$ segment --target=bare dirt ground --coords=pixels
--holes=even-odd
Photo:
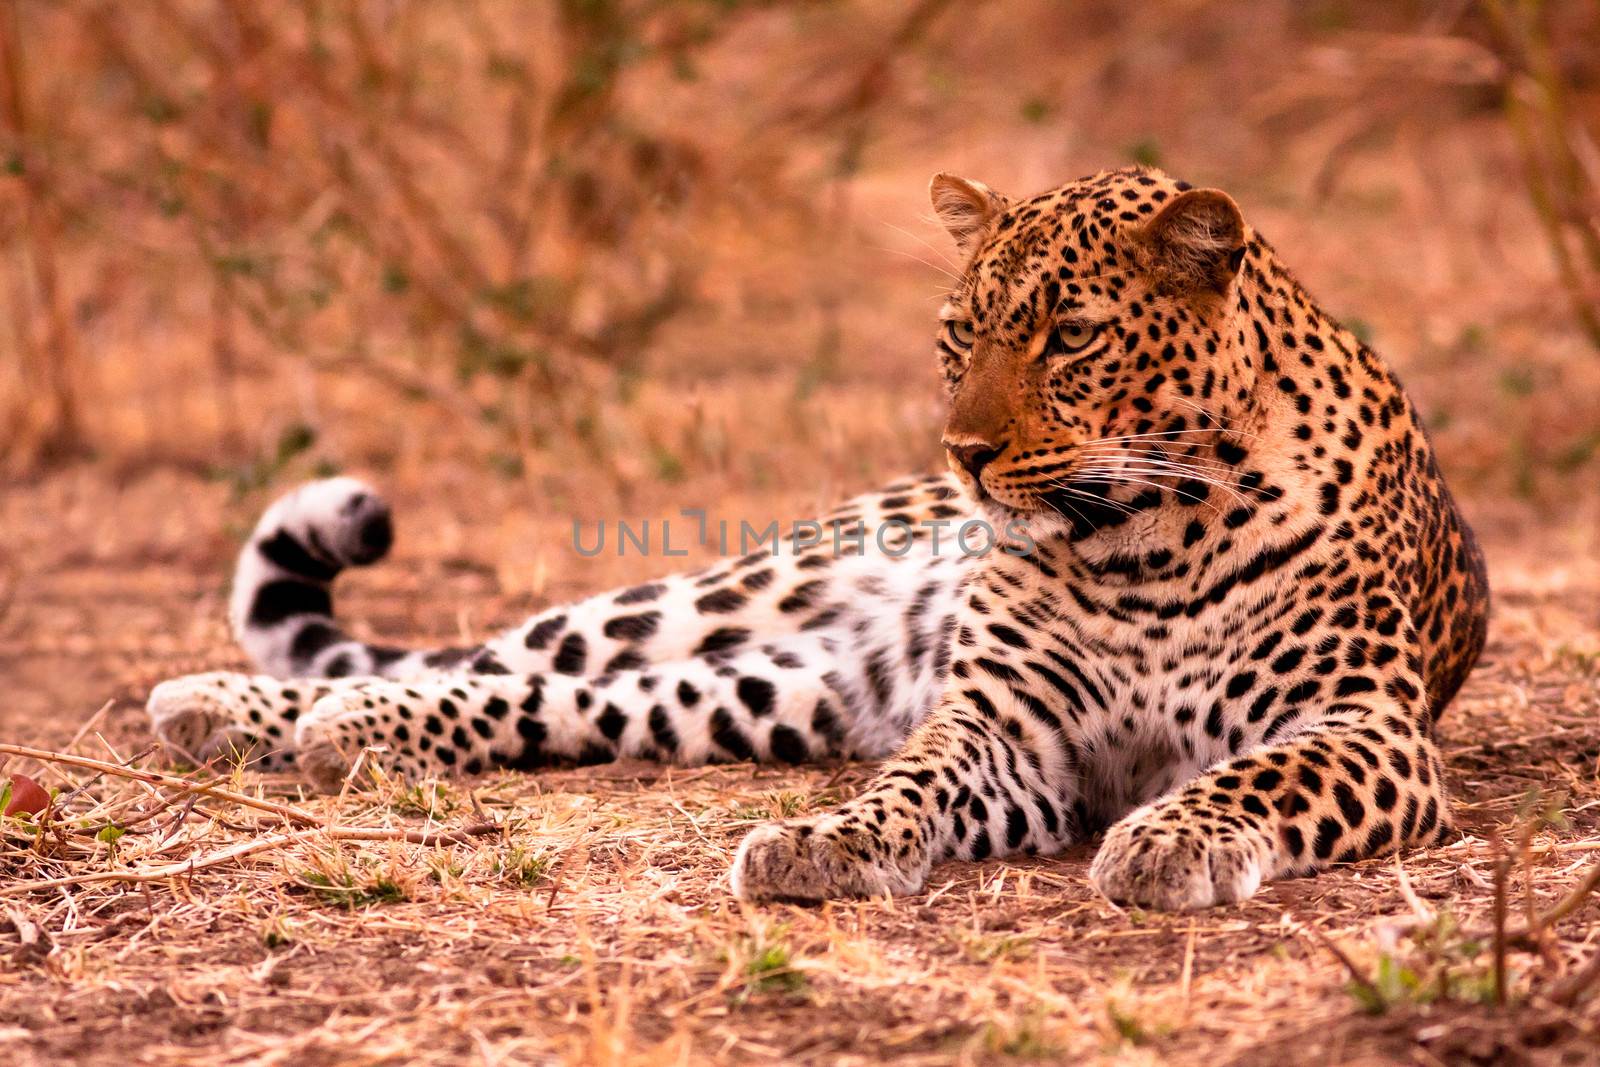
[[[1369,51],[1342,38],[1306,50],[1261,4],[1235,4],[1210,34],[1126,41],[1058,29],[1014,53],[1015,26],[977,18],[913,64],[863,166],[823,217],[719,232],[696,307],[665,330],[627,386],[597,385],[583,420],[556,426],[508,460],[503,440],[470,416],[447,370],[403,387],[248,350],[219,393],[205,337],[151,324],[87,337],[97,355],[93,457],[14,478],[0,487],[0,741],[161,768],[140,708],[151,684],[179,672],[244,666],[222,623],[227,576],[241,537],[270,497],[329,465],[370,476],[392,496],[401,534],[392,559],[341,581],[338,609],[359,633],[420,644],[477,637],[552,601],[661,572],[673,560],[577,556],[570,520],[665,518],[689,503],[731,520],[800,517],[888,477],[936,464],[940,411],[927,344],[946,243],[922,218],[928,173],[955,168],[1019,193],[1137,155],[1230,191],[1332,313],[1359,323],[1419,397],[1445,469],[1487,551],[1496,601],[1488,651],[1443,723],[1460,835],[1446,846],[1267,887],[1250,903],[1187,916],[1127,913],[1096,897],[1084,878],[1093,843],[1052,860],[943,865],[920,895],[812,908],[739,906],[724,884],[731,853],[750,825],[848,796],[868,767],[675,769],[639,764],[423,784],[384,782],[331,799],[258,774],[144,784],[76,766],[11,759],[2,765],[64,792],[51,831],[0,823],[0,1058],[9,1063],[955,1063],[1066,1059],[1211,1064],[1600,1062],[1600,984],[1584,984],[1600,946],[1600,897],[1567,896],[1600,861],[1600,362],[1570,321],[1498,115],[1416,112],[1341,165],[1337,182],[1312,182],[1338,129],[1270,143],[1256,136],[1265,94],[1286,95],[1305,66]],[[740,72],[762,48],[818,49],[806,26],[761,25],[706,67]],[[1081,76],[1029,61],[1045,46],[1084,57]],[[276,463],[276,444],[301,424],[318,431],[312,447]],[[1157,78],[1185,58],[1209,73],[1178,85]],[[1155,78],[1165,106],[1144,104]]]

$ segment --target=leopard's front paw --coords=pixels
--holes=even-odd
[[[1262,844],[1235,831],[1201,824],[1187,825],[1181,821],[1158,819],[1148,812],[1136,812],[1110,829],[1090,868],[1090,878],[1101,893],[1114,902],[1158,910],[1194,910],[1247,899],[1257,891],[1265,874],[1267,861]]]
[[[808,822],[766,825],[753,831],[741,842],[729,876],[735,896],[748,901],[817,902],[830,899],[912,893],[920,889],[926,881],[927,863],[906,866],[893,860],[886,844],[870,836],[863,828],[839,825],[835,819],[819,823]]]

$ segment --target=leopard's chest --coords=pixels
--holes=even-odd
[[[1071,722],[1082,771],[1081,815],[1094,825],[1110,821],[1222,761],[1260,746],[1286,724],[1280,717],[1284,694],[1316,670],[1315,634],[1298,635],[1292,632],[1305,600],[1293,581],[1281,578],[1245,583],[1212,601],[1207,591],[1136,605],[1124,601],[1114,610],[1071,617],[1057,628],[1058,643],[1086,684],[1075,687],[1084,695],[1084,708]],[[1284,658],[1284,650],[1302,650],[1290,665]]]

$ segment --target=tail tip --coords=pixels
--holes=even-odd
[[[380,559],[388,553],[394,542],[394,529],[391,509],[382,499],[371,493],[361,493],[350,498],[346,505],[349,515],[346,554],[353,565],[367,565]]]
[[[342,564],[361,566],[375,562],[389,553],[394,541],[394,528],[391,508],[377,490],[359,479],[340,476],[306,483],[284,500],[263,522],[264,527],[282,523],[286,518],[291,527],[300,526],[313,541],[312,548]]]

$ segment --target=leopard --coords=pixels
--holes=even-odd
[[[268,507],[240,553],[228,610],[236,637],[259,673],[212,672],[161,682],[147,700],[156,735],[185,759],[233,758],[339,789],[361,759],[412,779],[640,759],[677,764],[881,760],[869,781],[846,799],[750,830],[736,849],[727,884],[741,901],[805,903],[921,892],[937,863],[1058,854],[1103,835],[1086,875],[1096,891],[1119,905],[1174,912],[1245,901],[1267,883],[1447,840],[1453,823],[1435,726],[1485,646],[1490,597],[1484,558],[1444,481],[1418,410],[1393,371],[1363,338],[1323,310],[1228,194],[1139,166],[1104,171],[1013,200],[980,182],[940,173],[929,186],[934,214],[953,240],[961,268],[939,312],[934,350],[946,400],[945,471],[904,478],[842,504],[792,540],[546,610],[481,644],[418,651],[355,639],[334,618],[330,587],[340,572],[384,557],[395,536],[390,506],[368,483],[344,476],[305,484]]]

